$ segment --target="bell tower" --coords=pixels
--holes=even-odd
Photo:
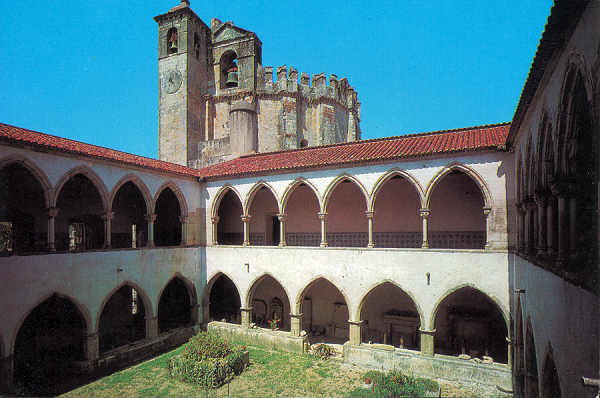
[[[213,74],[212,56],[210,51],[211,29],[191,10],[189,0],[182,0],[180,4],[174,7],[167,12],[154,18],[158,25],[159,122],[159,159],[187,166],[191,166],[194,159],[198,157],[197,150],[198,142],[205,138],[205,96],[212,90]]]

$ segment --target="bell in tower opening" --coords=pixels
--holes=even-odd
[[[226,89],[239,87],[238,86],[239,81],[237,59],[237,55],[234,51],[230,50],[222,55],[220,60],[221,80],[221,89]]]
[[[237,66],[234,62],[227,70],[227,78],[225,83],[226,87],[230,88],[239,86],[238,85],[238,70]]]

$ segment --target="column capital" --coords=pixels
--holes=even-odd
[[[433,335],[435,334],[437,330],[436,329],[428,330],[420,328],[417,330],[422,334]]]
[[[368,219],[372,219],[374,216],[375,212],[373,211],[365,211],[365,214]]]
[[[250,215],[242,215],[241,218],[242,222],[247,223],[245,222],[249,222],[252,218],[252,216]]]
[[[558,179],[550,182],[550,189],[553,195],[559,197],[565,197],[573,195],[576,193],[576,185],[572,181],[565,179]]]
[[[114,212],[110,211],[108,212],[106,212],[101,216],[102,220],[107,221],[112,220],[114,217]]]
[[[155,222],[157,215],[155,214],[146,214],[145,217],[146,221],[149,222]]]
[[[189,217],[187,216],[179,216],[179,219],[180,223],[184,224],[188,224],[189,222]]]
[[[515,204],[515,207],[518,213],[520,214],[524,214],[525,212],[525,206],[523,202],[519,202]]]
[[[430,213],[431,213],[430,209],[426,208],[422,208],[420,209],[419,210],[419,214],[421,217],[425,217],[425,218],[429,217]]]
[[[491,213],[492,209],[491,207],[483,207],[483,213],[486,218],[490,213]]]
[[[293,318],[302,318],[304,314],[303,313],[297,314],[290,313],[290,317]]]
[[[365,321],[363,320],[356,321],[350,320],[348,320],[348,323],[349,325],[362,326],[365,324]]]
[[[525,210],[532,210],[536,208],[536,203],[533,196],[529,196],[525,198],[522,203],[524,207]]]
[[[317,215],[320,221],[321,220],[325,220],[327,216],[327,213],[317,213]]]
[[[212,224],[218,224],[218,223],[220,219],[220,217],[218,216],[213,216],[215,217],[211,217],[211,220]]]
[[[283,214],[278,214],[277,216],[279,221],[281,222],[285,222],[287,219],[287,215]]]
[[[46,209],[48,214],[48,218],[53,218],[57,217],[58,214],[60,209],[55,207],[51,207]]]
[[[253,310],[253,307],[245,307],[247,308],[240,307],[240,311],[245,312],[249,312]]]

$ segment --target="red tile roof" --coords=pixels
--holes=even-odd
[[[510,123],[498,124],[427,133],[352,142],[348,143],[325,146],[305,148],[297,150],[266,153],[244,156],[222,163],[210,166],[199,170],[200,174],[207,178],[229,177],[255,173],[262,173],[274,171],[311,168],[358,163],[375,162],[440,154],[459,152],[485,150],[504,150]]]
[[[33,146],[82,155],[105,160],[116,161],[130,165],[183,175],[190,176],[199,177],[200,175],[197,169],[188,168],[177,164],[131,154],[60,137],[46,134],[9,125],[0,123],[0,142],[7,142]]]

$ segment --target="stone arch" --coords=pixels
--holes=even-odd
[[[156,308],[154,309],[154,313],[158,314],[158,304],[163,293],[165,288],[176,278],[181,280],[185,286],[189,295],[190,301],[191,306],[194,306],[198,304],[198,298],[195,285],[191,280],[184,276],[178,271],[171,276],[167,282],[163,285],[158,294],[156,298]]]
[[[297,295],[294,304],[294,309],[296,314],[300,313],[302,299],[305,294],[310,288],[314,283],[321,279],[325,280],[331,284],[340,292],[344,299],[348,307],[348,311],[349,315],[354,314],[351,310],[351,302],[346,292],[336,284],[329,278],[323,275],[317,275],[311,279]]]
[[[355,184],[358,187],[362,194],[365,202],[365,208],[369,208],[369,195],[363,184],[355,177],[346,173],[337,176],[334,180],[330,182],[325,190],[323,195],[322,208],[322,212],[326,213],[329,201],[337,186],[344,181],[348,180]]]
[[[245,302],[246,308],[253,308],[253,316],[256,316],[257,308],[254,308],[254,301],[257,290],[263,281],[270,278],[281,288],[285,297],[280,298],[276,295],[271,296],[274,298],[269,302],[271,303],[275,297],[280,301],[283,300],[282,307],[281,322],[279,327],[283,330],[289,330],[290,326],[290,317],[289,315],[292,311],[292,304],[290,301],[290,295],[287,288],[276,278],[272,274],[267,272],[254,279],[250,284],[244,298]],[[265,302],[265,310],[271,309],[270,303],[268,307]],[[286,305],[285,300],[289,309],[286,314],[285,307]],[[269,315],[265,313],[266,317],[265,322],[269,319]],[[258,320],[256,320],[257,324]]]
[[[178,185],[173,181],[166,181],[158,188],[156,192],[152,201],[152,213],[154,214],[157,201],[163,191],[168,188],[171,190],[177,199],[180,207],[180,217],[187,217],[188,213],[188,208],[185,196],[182,192]]]
[[[0,159],[0,169],[1,169],[12,164],[17,164],[23,167],[29,171],[39,183],[42,188],[44,195],[44,200],[46,208],[51,207],[54,199],[54,193],[49,179],[44,171],[35,163],[25,156],[21,155],[13,154]]]
[[[242,208],[242,214],[243,212],[243,202],[242,197],[237,189],[233,186],[229,184],[224,184],[218,191],[213,200],[211,210],[211,217],[217,217],[218,215],[219,208],[221,201],[228,191],[232,191],[233,193],[238,199]]]
[[[543,147],[541,151],[541,158],[542,166],[544,171],[543,175],[544,183],[547,187],[550,183],[550,181],[556,173],[556,153],[554,132],[553,125],[548,117],[544,126],[544,132],[545,138],[543,143]]]
[[[109,196],[109,201],[111,209],[115,198],[120,188],[127,183],[130,182],[137,187],[141,194],[145,202],[146,206],[146,213],[149,213],[153,211],[154,201],[150,192],[145,183],[136,175],[132,173],[129,173],[121,178],[115,185],[112,190]]]
[[[278,211],[281,212],[281,203],[279,198],[276,192],[271,185],[264,181],[260,180],[254,184],[247,194],[244,202],[243,203],[243,215],[249,215],[249,211],[252,205],[254,199],[259,190],[263,188],[263,187],[267,189],[271,192],[277,203]]]
[[[361,298],[358,306],[354,315],[354,319],[360,320],[362,310],[366,300],[370,293],[379,287],[387,283],[389,283],[393,285],[399,289],[411,299],[414,305],[417,310],[421,325],[425,326],[425,319],[423,315],[423,312],[419,304],[414,295],[411,291],[406,289],[399,284],[395,281],[391,279],[384,279],[373,284],[367,289],[365,293]]]
[[[554,358],[553,351],[551,343],[548,343],[548,345],[541,376],[542,380],[541,387],[542,385],[541,398],[561,398],[562,394],[560,385],[559,374]]]
[[[507,327],[507,331],[510,330],[510,313],[508,309],[504,306],[498,298],[483,291],[477,287],[473,284],[469,283],[463,283],[448,290],[438,298],[433,307],[433,309],[429,322],[428,327],[432,330],[435,325],[435,320],[441,303],[447,298],[454,293],[464,288],[471,288],[479,292],[484,295],[493,302],[501,313]]]
[[[220,71],[219,82],[220,89],[227,89],[226,81],[228,72],[228,70],[232,65],[236,65],[236,71],[237,69],[237,62],[238,57],[237,53],[233,49],[229,49],[223,53],[219,59],[219,67]],[[238,69],[238,81],[240,80],[239,71]],[[232,87],[237,87],[237,83],[236,85]]]
[[[286,188],[282,196],[280,209],[282,214],[286,214],[287,208],[287,204],[291,195],[297,187],[303,184],[307,186],[314,194],[317,200],[320,209],[322,209],[322,203],[321,196],[317,188],[309,181],[303,177],[299,177],[292,181]]]
[[[429,208],[431,197],[436,187],[443,178],[443,177],[453,171],[460,171],[462,172],[472,179],[479,188],[482,194],[485,208],[491,208],[493,202],[493,198],[490,190],[484,178],[479,175],[474,169],[464,164],[455,162],[446,166],[438,172],[430,182],[425,192],[424,208]]]
[[[175,272],[167,282],[162,287],[156,299],[156,307],[154,311],[157,315],[159,332],[163,329],[165,322],[167,326],[164,330],[168,330],[173,327],[174,323],[178,327],[184,326],[187,324],[197,324],[197,311],[194,311],[197,305],[197,298],[195,286],[192,281],[185,277],[179,272]],[[180,281],[184,286],[187,296],[187,300],[183,300],[189,306],[187,309],[187,314],[185,314],[183,310],[180,311],[181,306],[173,306],[167,302],[166,307],[171,316],[166,318],[167,319],[163,323],[164,317],[161,316],[161,305],[164,292],[174,281]],[[178,298],[176,301],[181,304],[180,300]]]
[[[224,277],[231,282],[236,292],[240,302],[240,308],[242,304],[242,299],[239,288],[234,279],[224,272],[218,271],[209,278],[207,284],[205,285],[202,297],[203,315],[207,322],[211,317],[210,310],[210,299],[211,293],[215,283],[222,277]],[[239,313],[236,315],[240,315]]]
[[[525,372],[526,376],[525,391],[525,397],[539,397],[539,380],[537,360],[537,354],[534,335],[530,316],[528,315],[526,324],[525,351]]]
[[[55,207],[63,187],[71,178],[79,174],[81,174],[88,178],[96,188],[99,194],[103,206],[104,212],[110,211],[111,205],[109,202],[109,194],[105,184],[99,176],[89,167],[85,165],[79,165],[81,166],[74,167],[62,176],[56,185],[54,191],[54,196],[51,203],[52,207]]]
[[[371,194],[368,200],[368,211],[374,211],[374,207],[377,196],[379,192],[388,181],[395,176],[399,176],[407,180],[415,189],[418,195],[420,202],[421,207],[425,206],[424,205],[424,198],[425,196],[422,188],[419,182],[409,173],[401,169],[396,168],[387,171],[383,175],[379,177],[374,186]]]
[[[270,277],[276,281],[280,285],[284,291],[289,301],[291,296],[287,288],[281,283],[279,279],[275,278],[270,272],[266,272],[255,278],[250,284],[246,292],[245,296],[245,300],[244,304],[248,307],[251,307],[252,302],[251,304],[250,300],[255,290],[258,286],[265,278]],[[290,305],[291,308],[291,302]]]
[[[127,280],[122,282],[116,287],[111,290],[108,294],[106,294],[100,306],[95,319],[96,321],[94,330],[95,334],[99,332],[99,328],[100,320],[102,313],[106,305],[117,291],[126,286],[128,286],[136,290],[143,303],[146,318],[151,318],[155,316],[154,307],[150,298],[145,291],[136,283],[130,280]]]
[[[88,334],[92,333],[93,328],[93,324],[90,312],[85,305],[84,305],[72,296],[55,291],[53,291],[41,296],[34,303],[19,319],[13,330],[12,336],[8,339],[5,353],[8,355],[14,355],[14,350],[16,341],[19,331],[23,325],[24,322],[31,313],[35,309],[41,304],[53,296],[70,301],[78,310],[84,322]]]

